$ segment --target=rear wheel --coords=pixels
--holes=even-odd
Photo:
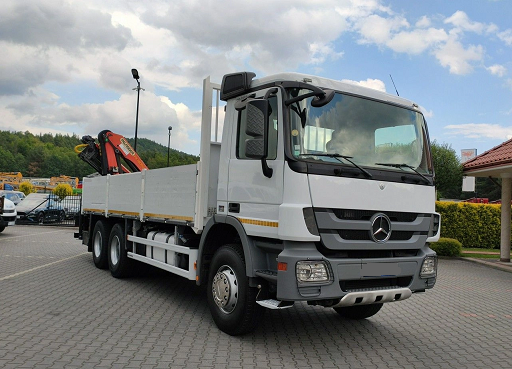
[[[63,222],[64,221],[66,216],[65,211],[62,210],[59,212],[58,219],[59,222]]]
[[[92,240],[92,244],[93,260],[96,267],[100,269],[108,269],[108,242],[111,230],[111,226],[107,223],[102,221],[98,221],[95,225],[93,232]]]
[[[126,238],[124,232],[124,228],[117,222],[112,228],[109,239],[108,264],[112,275],[116,278],[123,278],[129,276],[133,270],[133,260],[128,258],[126,247]]]
[[[249,282],[246,274],[244,257],[239,245],[232,244],[221,247],[213,256],[210,267],[207,289],[208,304],[214,321],[220,330],[232,336],[241,335],[253,331],[261,319],[264,309],[256,303],[256,298],[258,290],[249,286]]]
[[[334,308],[337,313],[343,317],[350,319],[357,320],[365,319],[374,315],[382,308],[383,304],[375,304],[354,306]]]

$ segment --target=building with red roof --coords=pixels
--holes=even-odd
[[[500,261],[506,262],[510,262],[511,223],[511,212],[512,184],[512,139],[511,139],[479,155],[463,164],[463,174],[467,176],[480,177],[493,177],[502,179],[501,194],[501,200],[502,204],[508,204],[508,206],[502,206],[501,211],[501,231],[500,254]]]

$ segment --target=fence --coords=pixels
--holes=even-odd
[[[18,214],[17,224],[27,224],[51,226],[78,226],[79,215],[81,211],[81,195],[72,195],[58,201],[54,201],[44,200],[34,205],[33,209],[30,209],[22,214]]]

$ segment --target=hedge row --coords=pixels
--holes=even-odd
[[[467,247],[496,249],[500,249],[501,205],[446,202],[437,201],[435,210],[441,214],[441,236],[444,238],[452,238],[461,242],[463,247]]]

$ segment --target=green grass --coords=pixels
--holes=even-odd
[[[497,254],[493,255],[483,254],[471,254],[463,253],[465,254],[461,254],[461,257],[473,258],[488,259],[499,259],[501,255]]]
[[[493,249],[473,248],[463,248],[462,251],[469,251],[495,253],[491,255],[487,254],[471,253],[462,253],[461,256],[464,257],[476,258],[487,259],[499,259],[500,257],[500,249]]]
[[[487,252],[495,252],[499,253],[500,251],[500,249],[493,249],[475,248],[467,248],[463,247],[462,250],[463,251],[470,251]]]

